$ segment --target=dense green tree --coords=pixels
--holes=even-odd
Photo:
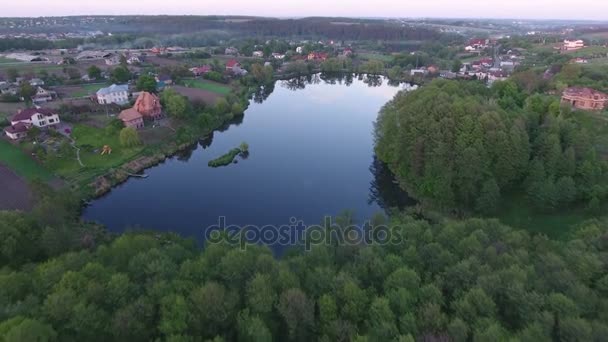
[[[149,75],[141,75],[138,79],[136,85],[137,90],[142,91],[150,92],[151,93],[155,93],[157,90],[156,80],[153,76]]]
[[[87,70],[87,74],[90,79],[95,80],[100,79],[101,77],[102,72],[100,68],[95,65],[91,65]]]
[[[125,83],[132,79],[130,78],[132,77],[131,73],[127,67],[122,65],[113,69],[111,73],[111,81],[115,83]]]
[[[120,132],[119,137],[121,145],[125,147],[134,147],[141,144],[141,140],[140,140],[138,132],[133,128],[131,127],[124,127]]]
[[[169,115],[173,117],[182,119],[187,117],[189,113],[188,110],[188,104],[187,99],[171,89],[169,89],[162,92],[161,99],[163,103],[165,109]]]

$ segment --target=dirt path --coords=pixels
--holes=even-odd
[[[32,209],[33,205],[33,196],[28,184],[25,180],[16,174],[10,169],[4,165],[0,164],[0,189],[3,189],[0,192],[0,210],[18,210],[27,211]]]

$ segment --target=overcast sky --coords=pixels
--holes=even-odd
[[[500,1],[476,0],[327,0],[323,1],[305,0],[149,0],[142,1],[126,0],[54,0],[50,1],[34,0],[2,0],[0,16],[51,16],[92,14],[97,15],[108,14],[115,15],[138,14],[187,14],[196,15],[229,14],[290,17],[313,16],[389,17],[446,17],[548,19],[585,19],[604,20],[608,19],[608,0],[504,0]]]

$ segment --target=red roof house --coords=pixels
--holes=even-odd
[[[240,67],[240,63],[236,60],[232,59],[233,60],[229,60],[226,64],[226,68],[227,70],[231,70],[236,67]]]

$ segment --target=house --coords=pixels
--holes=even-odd
[[[129,102],[129,87],[127,84],[121,85],[112,84],[110,87],[102,88],[98,90],[96,94],[97,100],[99,104],[110,104],[114,103],[116,104],[123,105]]]
[[[37,86],[41,86],[45,84],[43,80],[39,78],[32,78],[29,82],[29,84],[35,87]]]
[[[22,123],[17,123],[19,124],[9,126],[4,129],[4,131],[7,137],[13,140],[17,140],[27,136],[27,132],[29,128],[26,124]]]
[[[238,49],[237,49],[233,47],[229,47],[225,49],[225,55],[237,55],[238,53]]]
[[[578,57],[571,60],[570,63],[579,64],[588,64],[588,60],[586,58]]]
[[[138,64],[142,62],[142,59],[138,56],[133,55],[128,58],[127,57],[127,62],[129,65]]]
[[[105,64],[109,66],[112,66],[120,64],[121,60],[121,56],[119,55],[113,55],[109,57],[104,59],[105,60]]]
[[[564,90],[562,97],[562,103],[569,103],[572,107],[583,110],[602,110],[606,108],[606,104],[608,100],[608,95],[590,88],[572,87]]]
[[[308,54],[307,59],[310,61],[324,61],[328,58],[328,54],[326,53],[312,52]]]
[[[229,60],[226,64],[226,70],[232,72],[234,72],[235,68],[241,68],[241,66],[239,62],[233,59],[231,60]]]
[[[133,108],[140,114],[144,117],[152,119],[158,119],[162,118],[162,107],[159,99],[157,95],[147,92],[141,92],[137,99]]]
[[[303,49],[305,49],[301,46],[298,46],[296,49],[296,53],[301,54],[303,53]]]
[[[169,85],[173,84],[173,82],[171,76],[166,74],[162,74],[155,77],[157,83],[162,83],[165,85]]]
[[[14,84],[11,84],[6,82],[2,82],[1,84],[0,82],[0,94],[5,95],[5,94],[12,95],[17,95],[18,91],[19,91],[18,87]]]
[[[144,126],[143,116],[134,108],[130,108],[122,111],[117,117],[124,123],[125,127],[129,127],[137,129],[145,127]]]
[[[411,69],[410,71],[410,75],[413,76],[424,76],[428,73],[427,69],[423,68],[419,69]]]
[[[480,64],[484,67],[488,68],[492,66],[493,64],[493,59],[491,58],[483,58],[479,60]]]
[[[582,40],[567,40],[567,39],[563,41],[562,50],[568,51],[572,51],[581,49],[585,47],[584,45],[584,41]]]
[[[262,58],[264,57],[264,52],[262,51],[254,51],[252,55],[253,57]]]
[[[60,123],[59,115],[54,111],[50,109],[44,108],[28,108],[19,111],[10,119],[11,126],[15,126],[20,123],[24,124],[28,126],[35,126],[40,128],[44,128],[48,127],[53,126]]]
[[[350,48],[345,48],[342,53],[343,56],[347,57],[352,55],[353,54],[353,50]]]
[[[274,52],[273,54],[272,52],[272,57],[275,59],[281,60],[285,58],[285,54],[278,53]]]
[[[167,49],[163,47],[156,47],[156,46],[151,49],[150,50],[151,53],[158,55],[163,54],[167,52]]]
[[[200,76],[208,73],[212,71],[212,67],[209,65],[202,65],[204,66],[190,68],[189,71],[192,72],[194,76]]]
[[[472,38],[474,39],[469,40],[468,46],[466,46],[474,49],[472,50],[482,50],[488,47],[490,40],[488,39]]]
[[[439,68],[435,65],[431,65],[427,67],[427,69],[428,73],[433,74],[437,74],[439,72]]]
[[[442,70],[444,71],[440,71],[440,77],[446,79],[456,79],[458,76],[458,74],[447,70]]]
[[[36,93],[32,98],[33,103],[44,103],[52,101],[54,96],[56,96],[56,92],[52,91],[49,91],[41,87],[37,87],[37,89]]]

